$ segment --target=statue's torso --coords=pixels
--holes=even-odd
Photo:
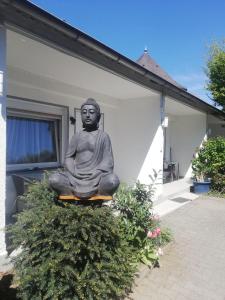
[[[91,159],[95,150],[97,137],[98,133],[98,130],[97,130],[90,132],[84,131],[80,132],[77,146],[76,153],[75,162],[79,164],[80,163],[84,161],[87,161]]]

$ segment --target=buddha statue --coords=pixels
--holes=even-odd
[[[111,142],[108,134],[98,128],[101,115],[99,106],[94,99],[89,98],[81,105],[81,117],[83,125],[83,130],[73,136],[71,140],[65,157],[65,161],[64,165],[65,169],[63,172],[56,172],[51,174],[49,178],[50,186],[60,195],[72,195],[84,200],[96,195],[112,196],[118,187],[119,185],[119,178],[113,173],[114,163]]]

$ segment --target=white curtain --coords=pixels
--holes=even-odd
[[[48,162],[52,162],[57,161],[55,127],[57,122],[53,121],[49,121],[12,116],[8,116],[7,121],[7,164],[18,164],[31,163]]]

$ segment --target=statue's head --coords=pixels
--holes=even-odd
[[[100,110],[100,108],[98,104],[94,99],[90,98],[88,98],[81,106],[81,120],[82,118],[83,127],[90,130],[91,129],[96,129],[98,128],[98,124],[100,120],[101,115]]]

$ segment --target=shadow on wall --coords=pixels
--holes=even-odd
[[[121,101],[121,107],[118,119],[118,136],[117,140],[119,145],[115,154],[115,159],[117,162],[117,169],[121,180],[130,183],[137,181],[137,179],[146,184],[151,184],[152,182],[151,178],[155,178],[155,174],[157,174],[157,182],[162,175],[162,137],[160,122],[160,99],[158,95],[155,95],[147,98],[127,100]]]
[[[210,125],[210,122],[208,126],[210,130],[209,135],[209,137],[216,137],[221,136],[225,138],[225,124],[213,124],[211,123]]]
[[[2,100],[5,101],[7,101],[2,97],[4,97],[4,93],[3,78],[4,72],[2,71],[0,71],[0,106],[1,118],[6,121],[6,110],[4,105],[2,105]]]
[[[4,175],[3,176],[0,180],[0,188],[1,192],[4,192],[5,190],[4,186],[5,182],[4,183],[5,169],[5,161],[6,161],[5,157],[6,141],[6,137],[4,133],[6,130],[5,125],[6,127],[6,106],[4,102],[6,101],[5,96],[5,92],[4,87],[5,89],[4,80],[4,72],[2,71],[0,71],[0,131],[1,135],[0,148],[0,172],[4,172],[0,175]],[[4,214],[4,209],[2,209],[2,210]],[[1,219],[3,220],[4,219],[0,216]],[[2,196],[1,194],[0,198]],[[6,198],[5,201],[6,203]],[[5,207],[5,202],[4,205]],[[0,222],[1,224],[1,220]]]
[[[177,116],[171,124],[170,132],[171,138],[172,160],[179,163],[179,169],[180,176],[185,177],[192,177],[192,172],[191,163],[194,153],[195,155],[196,150],[202,143],[206,137],[206,115],[196,115],[190,116]]]

